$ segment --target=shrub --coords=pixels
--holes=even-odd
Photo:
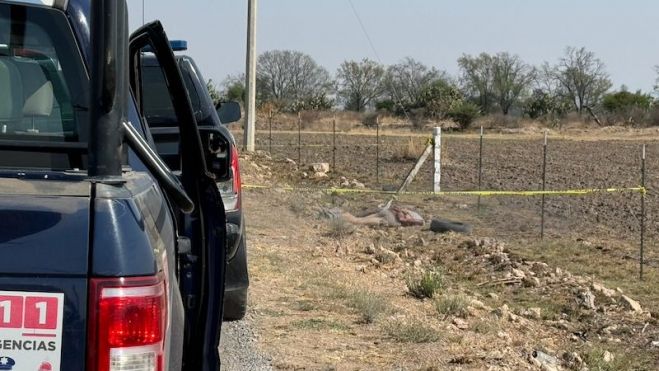
[[[449,112],[448,116],[452,119],[459,125],[461,130],[469,129],[469,126],[481,115],[480,109],[477,105],[469,102],[462,102],[459,104]]]
[[[348,305],[354,309],[357,310],[361,318],[361,322],[365,324],[372,324],[380,315],[389,311],[390,307],[386,299],[374,293],[364,290],[359,290],[351,293],[348,297]]]
[[[442,271],[438,268],[435,268],[425,272],[419,277],[408,277],[407,282],[407,286],[411,294],[417,298],[421,299],[426,298],[431,298],[444,287],[444,276]]]
[[[376,110],[381,111],[385,111],[390,113],[394,113],[395,111],[396,104],[394,100],[388,99],[376,102],[375,105]]]
[[[425,108],[425,116],[442,119],[459,107],[463,102],[463,96],[457,87],[447,81],[441,79],[432,83],[422,90],[419,104]]]
[[[633,93],[624,90],[605,95],[602,101],[602,107],[606,113],[607,123],[614,124],[624,123],[634,125],[644,124],[651,121],[649,115],[654,99],[649,94],[644,94],[640,91]]]
[[[419,321],[415,321],[411,323],[407,323],[400,321],[393,321],[387,325],[385,329],[388,335],[397,342],[406,343],[426,343],[435,342],[440,339],[439,333],[434,329]]]
[[[435,307],[438,313],[445,316],[452,316],[465,318],[468,314],[467,310],[468,304],[467,298],[462,295],[451,295],[449,296],[444,296],[436,300]]]

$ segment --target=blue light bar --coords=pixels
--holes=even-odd
[[[186,51],[188,48],[187,44],[188,45],[187,41],[183,40],[171,40],[170,43],[170,48],[174,51]],[[147,44],[142,50],[142,52],[147,53],[153,53],[153,50],[151,46]]]
[[[171,49],[174,51],[185,51],[188,49],[188,45],[187,41],[183,40],[171,40],[170,43]]]

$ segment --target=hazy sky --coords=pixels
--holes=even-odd
[[[457,58],[464,53],[472,54],[505,51],[517,54],[530,64],[540,64],[545,61],[554,62],[561,56],[566,46],[583,46],[595,52],[605,63],[616,88],[625,83],[630,89],[652,90],[656,75],[652,67],[659,64],[659,0],[364,0],[352,0],[384,64],[393,64],[408,55],[454,75],[458,73]],[[259,0],[257,50],[294,49],[309,54],[333,73],[341,62],[347,59],[376,58],[347,0]],[[247,0],[145,0],[146,20],[161,19],[171,39],[185,39],[189,41],[189,53],[197,62],[206,77],[221,82],[226,75],[244,72]],[[132,29],[142,24],[142,0],[129,0]]]

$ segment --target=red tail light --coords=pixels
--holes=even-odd
[[[240,209],[241,205],[241,180],[239,166],[239,155],[238,151],[237,146],[233,145],[231,153],[231,168],[233,176],[233,191],[237,196],[237,200],[236,209]]]
[[[167,305],[165,285],[163,279],[155,277],[146,277],[110,279],[92,279],[90,283],[88,370],[101,371],[164,371],[163,361],[164,341],[167,323]]]

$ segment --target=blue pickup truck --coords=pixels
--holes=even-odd
[[[0,0],[0,370],[118,371],[123,370],[220,370],[219,344],[227,253],[226,213],[217,183],[229,180],[232,157],[229,144],[215,127],[199,127],[179,68],[166,35],[159,22],[147,24],[128,36],[126,0]],[[171,171],[158,153],[145,117],[140,64],[145,49],[154,54],[168,83],[167,91],[175,111],[180,136],[177,172]]]
[[[233,136],[225,125],[240,120],[240,105],[235,102],[223,102],[216,107],[208,91],[205,80],[198,66],[190,56],[179,53],[187,51],[187,41],[175,40],[170,42],[173,51],[178,52],[175,56],[185,83],[199,127],[204,128],[215,128],[229,144],[232,158],[229,181],[217,182],[226,210],[228,246],[228,263],[226,276],[224,304],[224,320],[239,320],[245,316],[247,307],[247,294],[249,285],[245,223],[242,201],[241,181],[238,157],[238,146]],[[144,94],[145,117],[159,154],[171,169],[178,169],[179,131],[175,111],[167,94],[167,82],[156,57],[151,54],[144,54],[141,62],[142,82]]]

